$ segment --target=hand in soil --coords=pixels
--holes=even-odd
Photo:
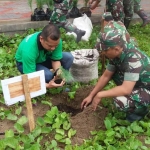
[[[97,107],[100,102],[101,98],[99,97],[97,96],[99,95],[96,95],[93,100],[92,103],[92,107],[94,111],[95,111]]]
[[[87,107],[92,101],[92,98],[90,96],[86,97],[82,102],[81,105],[81,109],[83,109]]]

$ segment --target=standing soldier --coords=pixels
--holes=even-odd
[[[124,24],[126,27],[127,28],[128,28],[131,21],[133,17],[134,12],[135,13],[139,15],[139,16],[143,21],[142,27],[143,27],[149,23],[150,23],[150,19],[148,19],[148,17],[145,13],[143,9],[142,9],[140,4],[141,0],[125,0],[123,1],[124,9],[125,16],[124,20]]]
[[[150,19],[148,17],[145,13],[143,9],[142,9],[140,4],[141,0],[134,0],[134,12],[139,15],[139,16],[142,20],[143,22],[142,27],[143,27],[150,23]]]
[[[85,31],[79,29],[74,25],[67,20],[66,16],[67,14],[71,9],[73,5],[72,2],[72,0],[54,0],[54,8],[51,16],[50,19],[49,23],[52,23],[58,26],[59,27],[60,27],[64,28],[67,32],[72,32],[76,33],[77,37],[76,41],[77,43],[81,40],[82,36],[86,35],[85,34]]]
[[[114,20],[116,21],[120,21],[124,22],[124,11],[123,4],[123,0],[106,0],[106,10],[107,12],[111,12],[112,15]],[[89,2],[88,2],[90,5],[90,9],[92,9],[92,10],[96,8],[96,7],[100,2],[102,0],[89,0]]]

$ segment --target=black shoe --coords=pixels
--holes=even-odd
[[[146,109],[141,112],[140,111],[138,112],[139,111],[136,112],[127,114],[126,119],[127,120],[130,122],[138,121],[142,119],[149,113],[149,109],[148,108],[144,108]]]
[[[76,29],[75,34],[76,32],[77,37],[76,40],[77,44],[81,39],[83,35],[84,36],[86,32],[87,31],[79,30],[81,29]]]
[[[131,122],[138,121],[144,118],[144,116],[142,116],[132,113],[134,114],[127,114],[126,119],[127,121]]]

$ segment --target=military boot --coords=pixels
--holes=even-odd
[[[83,35],[84,36],[86,32],[86,31],[78,29],[76,26],[67,21],[65,25],[64,24],[64,29],[68,32],[72,32],[76,33],[77,36],[76,40],[77,44],[81,39]]]
[[[145,13],[144,10],[141,10],[137,12],[137,13],[142,20],[143,20],[143,24],[140,26],[143,27],[150,23],[150,19],[148,17]]]

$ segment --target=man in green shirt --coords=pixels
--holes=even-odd
[[[62,41],[60,37],[60,31],[57,26],[53,25],[46,25],[41,32],[37,32],[33,34],[29,35],[25,38],[23,40],[20,44],[18,48],[15,56],[18,70],[23,74],[31,73],[36,71],[43,70],[44,70],[45,76],[46,86],[47,88],[63,86],[64,85],[64,81],[63,81],[59,84],[55,84],[53,77],[54,77],[54,73],[49,70],[52,69],[55,71],[58,70],[62,65],[64,69],[69,70],[73,62],[73,57],[71,53],[67,52],[62,52]]]

